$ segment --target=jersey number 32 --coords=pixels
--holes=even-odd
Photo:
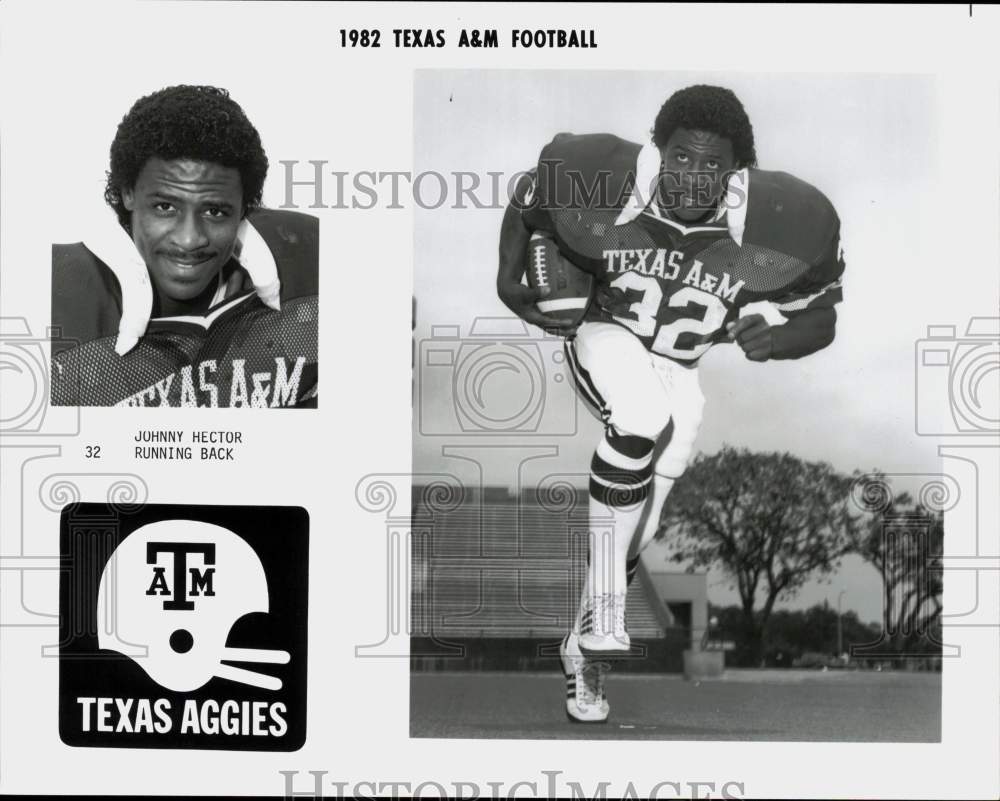
[[[630,304],[629,311],[635,318],[614,316],[615,320],[626,326],[638,336],[644,338],[655,337],[650,348],[654,353],[681,360],[694,360],[704,354],[712,345],[711,341],[700,342],[690,347],[682,348],[677,346],[678,337],[685,332],[706,339],[723,325],[727,312],[725,305],[717,296],[691,286],[684,287],[670,295],[667,306],[678,308],[686,308],[696,314],[701,311],[700,317],[681,318],[657,328],[659,311],[663,298],[663,290],[656,278],[627,271],[609,284],[624,291],[629,289],[643,293],[641,299]]]

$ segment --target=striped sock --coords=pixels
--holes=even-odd
[[[589,581],[589,595],[624,593],[627,586],[626,558],[629,545],[638,525],[652,481],[652,459],[653,441],[642,437],[619,434],[610,428],[598,446],[592,459],[590,481],[590,511],[591,535]]]

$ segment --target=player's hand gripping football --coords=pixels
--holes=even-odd
[[[520,284],[507,281],[498,285],[498,295],[504,304],[514,313],[522,319],[547,331],[564,336],[572,334],[577,329],[577,324],[568,324],[564,321],[550,317],[539,311],[535,304],[539,299],[543,299],[550,294],[550,289],[546,287],[537,289]]]
[[[750,314],[726,326],[729,341],[738,343],[750,361],[766,361],[772,357],[774,350],[774,343],[773,326],[760,314]]]

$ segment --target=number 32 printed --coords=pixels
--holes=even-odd
[[[672,307],[698,306],[705,310],[701,318],[682,318],[663,326],[656,332],[657,316],[663,297],[662,289],[655,278],[628,271],[612,281],[611,286],[624,290],[642,291],[642,298],[630,305],[629,312],[635,315],[635,319],[617,316],[613,317],[639,336],[646,338],[656,335],[651,347],[653,352],[669,357],[687,360],[698,358],[711,347],[711,341],[684,348],[677,347],[677,339],[683,332],[703,336],[713,333],[721,327],[727,313],[724,303],[714,295],[694,287],[684,287],[670,296],[667,304]]]

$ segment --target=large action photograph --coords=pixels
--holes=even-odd
[[[315,408],[318,396],[318,285],[319,221],[302,212],[267,208],[262,200],[271,164],[256,125],[225,87],[179,85],[155,88],[105,121],[109,156],[106,164],[90,164],[94,177],[105,171],[104,187],[91,179],[89,195],[74,209],[69,238],[52,246],[52,361],[51,404],[63,406]],[[96,125],[101,116],[79,124]]]
[[[955,293],[936,282],[942,171],[937,131],[942,99],[933,78],[900,75],[420,70],[414,84],[414,167],[417,177],[454,192],[417,205],[414,222],[414,384],[410,623],[411,737],[940,742],[943,668],[954,651],[942,641],[943,581],[934,561],[942,555],[945,513],[958,503],[958,486],[943,470],[935,441],[944,418],[974,429],[989,418],[989,392],[956,393],[964,350],[989,320],[961,318]],[[962,325],[942,340],[941,322]]]

